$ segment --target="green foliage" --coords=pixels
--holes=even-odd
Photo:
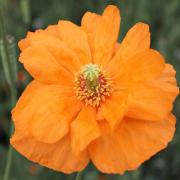
[[[160,51],[166,58],[167,62],[173,64],[177,72],[178,83],[180,84],[180,0],[174,0],[169,1],[161,0],[155,1],[139,0],[108,0],[104,1],[100,0],[75,0],[77,1],[69,0],[12,0],[1,0],[2,5],[5,18],[5,24],[8,34],[14,37],[17,43],[20,39],[24,37],[27,31],[33,31],[38,28],[44,28],[48,25],[57,23],[61,19],[66,19],[75,22],[79,25],[83,14],[88,10],[101,13],[107,4],[116,4],[121,10],[121,15],[122,19],[121,26],[121,31],[119,40],[121,41],[128,29],[136,23],[140,21],[148,23],[150,26],[152,42],[151,47]],[[180,165],[180,123],[177,121],[175,137],[168,147],[168,148],[159,153],[152,158],[135,171],[125,173],[123,176],[117,175],[105,175],[98,172],[91,164],[88,167],[82,177],[86,180],[98,180],[102,179],[111,180],[168,180],[175,180],[180,179],[180,173],[179,169]],[[75,174],[67,176],[53,171],[33,163],[27,160],[16,152],[13,157],[13,162],[11,170],[11,179],[25,180],[38,180],[40,179],[47,180],[51,179],[56,180],[62,179],[67,180],[74,179]],[[9,93],[3,72],[2,71],[2,63],[0,66],[0,140],[0,180],[2,177],[6,159],[7,157],[7,137],[9,126],[9,115],[11,106],[10,104]],[[20,94],[30,79],[29,75],[24,70],[22,66],[18,63],[18,73],[17,88]],[[176,116],[180,121],[180,101],[179,97],[176,101],[174,111]],[[16,50],[18,53],[18,48]]]

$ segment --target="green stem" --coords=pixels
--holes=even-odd
[[[3,175],[3,180],[8,180],[9,178],[9,174],[11,166],[12,161],[13,149],[11,145],[8,150],[7,156],[7,160],[5,168],[4,177]]]
[[[8,43],[6,38],[6,34],[4,24],[2,10],[3,9],[1,3],[0,5],[0,15],[1,29],[0,27],[1,34],[2,44],[1,42],[2,47],[1,51],[2,59],[1,57],[2,61],[3,67],[6,79],[10,89],[11,99],[11,107],[13,107],[16,101],[17,97],[17,95],[15,83],[13,80],[13,78],[15,78],[13,74],[13,68],[15,67],[11,67],[11,60],[8,47]],[[11,145],[9,145],[9,147],[7,155],[7,160],[4,173],[3,180],[9,180],[9,176],[11,167],[13,153],[13,149]],[[10,124],[10,131],[9,133],[10,137],[13,131],[13,126],[11,122]]]
[[[76,176],[75,180],[81,180],[82,178],[83,171],[79,172],[78,172]]]
[[[12,162],[13,150],[12,146],[10,144],[9,147],[7,155],[7,160],[5,168],[3,180],[8,180],[9,178],[10,171]],[[16,94],[16,90],[12,87],[11,88],[11,105],[13,106],[15,104],[17,96]],[[13,128],[14,130],[12,123],[10,123],[10,134],[9,132],[10,136],[13,132]]]
[[[1,34],[2,44],[2,48],[3,50],[1,51],[5,51],[2,54],[2,63],[5,75],[5,77],[7,81],[7,82],[10,87],[13,86],[13,82],[12,78],[13,78],[12,72],[10,64],[10,56],[8,50],[8,44],[7,42],[5,29],[4,22],[3,14],[2,10],[3,10],[1,3],[0,6],[0,15],[1,29],[0,27]]]

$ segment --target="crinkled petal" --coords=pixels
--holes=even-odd
[[[175,79],[176,72],[172,65],[168,64],[166,64],[164,69],[162,73],[158,78],[158,81],[159,79],[162,83],[166,83],[167,84],[176,86],[177,84],[176,77]]]
[[[78,154],[86,148],[90,142],[100,136],[100,133],[98,125],[95,118],[96,116],[96,111],[94,108],[90,107],[83,107],[83,108],[75,120],[72,122],[71,127],[71,136],[72,150],[74,154]]]
[[[103,66],[107,64],[111,58],[113,54],[119,31],[120,23],[120,14],[118,9],[116,6],[110,5],[105,9],[102,15],[102,16],[97,15],[93,13],[88,12],[83,16],[81,26],[82,24],[83,29],[87,32],[90,45],[93,58],[93,62],[99,64]]]
[[[103,119],[107,120],[107,121],[112,129],[114,129],[120,123],[123,118],[123,117],[127,111],[127,91],[123,90],[122,91],[114,92],[106,101],[102,103],[101,108],[100,106],[98,115],[100,115],[104,117]],[[96,118],[101,118],[102,120],[102,117],[98,117]]]
[[[46,32],[50,29],[52,29],[49,27],[45,30],[39,30],[33,33],[28,33],[27,37],[19,42],[19,45],[22,50],[21,46],[26,46],[27,41],[29,44],[28,48],[29,47],[34,45],[38,46],[42,46],[46,48],[49,53],[56,59],[57,63],[65,68],[71,72],[75,73],[81,66],[81,64],[79,60],[77,55],[69,48],[67,44],[57,37],[54,36]],[[26,49],[25,47],[22,51]]]
[[[82,152],[75,156],[72,152],[70,140],[70,136],[68,135],[63,138],[59,141],[55,143],[51,144],[47,144],[42,142],[37,141],[34,137],[30,136],[25,136],[18,133],[20,132],[15,132],[15,133],[11,139],[11,145],[19,152],[27,158],[34,162],[36,162],[42,165],[55,170],[58,171],[66,173],[71,173],[76,171],[80,171],[85,168],[89,161],[89,157],[88,154],[86,150]]]
[[[39,37],[40,34],[40,38],[42,33],[43,34],[47,36],[47,41],[49,38],[50,37],[56,40],[57,42],[59,38],[58,36],[57,29],[58,29],[58,25],[49,25],[46,29],[42,30],[43,29],[39,29],[34,32],[28,32],[26,38],[23,39],[18,42],[18,45],[21,51],[25,50],[27,48],[33,44],[31,43],[38,43]],[[46,42],[46,38],[42,41],[45,42]],[[39,39],[43,40],[41,38]],[[35,37],[36,39],[33,38]]]
[[[152,49],[150,49],[145,51],[144,51],[134,56],[130,59],[126,61],[121,61],[121,63],[115,64],[112,66],[110,67],[109,65],[108,71],[118,87],[120,88],[122,85],[120,84],[128,84],[136,82],[144,82],[155,79],[156,78],[160,75],[165,67],[165,62],[163,56],[158,52]]]
[[[36,45],[31,46],[23,51],[20,55],[20,60],[24,65],[25,67],[35,79],[41,82],[50,83],[54,83],[64,85],[71,85],[72,87],[73,74],[72,74],[65,68],[60,65],[57,60],[48,49],[46,46],[36,44]]]
[[[172,139],[175,129],[175,117],[172,115],[168,115],[164,120],[160,121],[141,121],[143,120],[125,118],[116,130],[117,131],[112,131],[105,121],[100,123],[101,131],[102,136],[92,142],[89,146],[90,157],[95,166],[101,171],[105,173],[118,173],[123,174],[127,170],[134,170],[142,163],[158,152],[166,147],[168,143]]]
[[[122,58],[122,59],[126,60],[132,57],[138,53],[139,53],[150,48],[150,37],[149,26],[146,24],[140,22],[140,23],[135,24],[127,33],[121,44],[121,47],[120,45],[116,55],[118,56],[119,54]]]
[[[114,68],[114,72],[118,72],[118,71],[123,65],[126,61],[132,58],[137,54],[149,49],[150,47],[150,36],[149,27],[147,24],[141,23],[137,23],[129,30],[122,42],[117,48],[114,56],[110,63],[107,64],[106,68],[113,70]]]
[[[21,51],[25,50],[27,48],[31,45],[29,41],[25,38],[23,39],[21,39],[18,43],[18,45]]]
[[[54,25],[49,25],[45,30],[47,33],[48,34],[59,39],[60,39],[59,35],[58,34],[58,25],[56,24]]]
[[[53,143],[57,141],[67,134],[69,130],[69,124],[73,117],[77,115],[81,108],[81,107],[76,100],[76,97],[74,97],[72,92],[68,90],[63,91],[61,86],[57,85],[44,85],[37,82],[33,80],[28,86],[20,98],[12,112],[12,116],[15,123],[15,127],[22,130],[26,135],[26,131],[30,133],[39,141],[47,143]],[[70,109],[71,107],[72,111],[64,112],[66,110]]]
[[[58,32],[59,36],[63,41],[67,43],[67,44],[77,55],[82,65],[91,63],[92,62],[91,57],[90,48],[88,42],[87,35],[83,30],[82,28],[74,24],[69,21],[59,21],[58,26]]]
[[[130,93],[128,101],[129,105],[129,111],[127,115],[131,117],[142,119],[151,120],[159,120],[164,119],[167,115],[172,109],[173,107],[173,103],[176,97],[179,93],[179,89],[176,85],[175,73],[173,68],[171,67],[173,66],[166,65],[162,73],[159,77],[151,81],[144,83],[135,83],[131,88],[131,93]]]

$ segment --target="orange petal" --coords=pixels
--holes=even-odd
[[[96,14],[97,13],[86,12],[83,17],[81,23],[82,28],[86,31],[88,35],[88,39],[90,43],[90,47],[93,48],[91,47],[93,43],[93,39],[94,33],[93,35],[95,28],[96,24],[98,20],[99,17],[100,19],[100,15]]]
[[[168,83],[170,85],[175,85],[176,87],[177,83],[176,78],[175,79],[176,72],[173,67],[172,65],[168,64],[166,64],[164,69],[162,73],[158,78],[158,80],[160,80],[163,84],[163,82],[167,84]]]
[[[119,92],[114,92],[110,97],[110,98],[106,100],[106,101],[102,103],[101,108],[100,106],[99,110],[103,115],[104,119],[106,119],[113,130],[116,127],[122,119],[124,115],[127,111],[127,101],[126,103],[127,97],[127,91],[117,91]]]
[[[137,23],[129,30],[118,49],[117,56],[119,55],[125,60],[126,60],[132,57],[138,53],[139,53],[150,48],[150,36],[149,27],[147,24],[141,23]]]
[[[100,136],[99,128],[95,119],[96,112],[94,108],[88,107],[84,107],[79,114],[76,119],[72,122],[71,127],[71,136],[72,150],[74,154],[78,154],[84,150],[90,142]]]
[[[99,16],[93,13],[87,12],[83,17],[81,25],[85,30],[87,32],[90,44],[93,57],[93,62],[103,66],[107,64],[111,57],[112,57],[117,39],[119,31],[120,21],[120,16],[118,8],[112,5],[109,5],[104,11],[103,15]]]
[[[52,144],[48,144],[37,141],[36,139],[30,136],[20,136],[22,135],[18,133],[20,132],[15,132],[15,133],[11,139],[11,145],[19,152],[27,158],[42,165],[55,170],[58,171],[65,173],[71,173],[76,171],[80,171],[85,168],[89,161],[89,159],[87,151],[82,151],[79,155],[75,155],[72,153],[70,141],[70,136],[68,135],[64,137],[64,138],[57,142]]]
[[[44,34],[48,37],[55,38],[55,39],[59,39],[57,31],[58,25],[49,25],[46,29],[42,30],[43,29],[39,29],[34,32],[28,32],[26,38],[25,38],[21,40],[20,40],[18,44],[21,51],[25,50],[27,48],[33,44],[31,43],[38,43],[38,37],[39,35]],[[33,36],[37,37],[37,39],[34,41],[33,37],[32,39]],[[46,39],[49,39],[47,38],[44,38],[44,42],[46,42]]]
[[[143,80],[147,81],[153,79],[159,75],[161,73],[165,66],[165,64],[163,56],[158,52],[154,50],[150,49],[151,50],[144,51],[144,53],[140,53],[140,54],[135,56],[130,60],[126,63],[128,63],[130,64],[126,66],[128,66],[131,68],[132,72],[132,79],[135,81],[139,81]]]
[[[142,52],[136,55],[132,58],[126,61],[116,64],[109,69],[111,76],[115,82],[117,86],[121,87],[121,84],[128,84],[140,81],[145,82],[143,81],[148,81],[156,78],[161,74],[165,66],[164,58],[156,51],[151,49]],[[120,81],[121,83],[118,82]]]
[[[141,23],[137,23],[129,30],[122,42],[118,47],[114,56],[112,60],[107,66],[107,68],[112,69],[117,66],[116,70],[117,69],[121,67],[123,62],[126,61],[134,56],[139,53],[150,48],[150,36],[149,27],[147,24]]]
[[[132,88],[129,97],[128,101],[129,107],[129,111],[127,115],[134,118],[137,118],[149,120],[159,120],[164,119],[167,115],[172,109],[173,105],[173,101],[174,101],[179,92],[178,88],[175,86],[169,85],[158,80],[153,80],[155,81],[144,83],[135,83]]]
[[[49,25],[45,30],[46,33],[59,39],[61,38],[58,36],[58,25],[56,24],[54,25]]]
[[[84,32],[82,28],[74,24],[69,21],[59,21],[58,26],[58,33],[60,38],[65,42],[66,42],[69,47],[76,53],[79,58],[80,61],[82,65],[86,64],[91,63],[91,57],[90,48],[88,42],[87,36],[85,32]]]
[[[103,120],[105,119],[103,113],[101,109],[98,109],[96,116],[96,120],[98,121]]]
[[[176,76],[176,72],[173,67],[172,65],[168,64],[167,63],[162,73],[158,78],[153,81],[154,86],[160,89],[165,93],[166,93],[166,97],[167,95],[172,102],[173,102],[176,97],[179,93],[179,88],[177,86]]]
[[[175,118],[173,115],[169,115],[165,120],[159,121],[144,121],[136,119],[131,119],[125,118],[118,128],[113,132],[104,121],[100,123],[102,136],[92,142],[89,146],[90,157],[92,161],[99,170],[105,173],[118,173],[123,174],[127,170],[134,170],[142,163],[158,152],[166,147],[168,143],[172,139],[175,129]]]
[[[76,101],[76,96],[74,99],[72,92],[66,91],[61,91],[62,87],[58,85],[44,85],[37,82],[33,80],[28,86],[20,98],[12,112],[12,116],[15,123],[15,127],[18,129],[21,129],[28,132],[28,131],[39,141],[47,143],[52,143],[57,141],[63,137],[64,135],[68,133],[69,129],[69,121],[76,115],[77,115],[81,108]],[[64,114],[64,109],[70,108],[76,111],[69,113]]]
[[[58,38],[54,36],[53,36],[49,33],[47,33],[47,30],[51,29],[50,27],[45,30],[40,30],[33,33],[28,34],[27,38],[20,41],[19,44],[21,47],[21,41],[24,41],[29,42],[30,46],[36,45],[46,47],[49,53],[56,59],[57,63],[61,65],[71,72],[77,72],[79,69],[81,65],[77,55],[67,46],[67,44]],[[27,44],[23,43],[23,47],[24,46]]]
[[[177,84],[175,76],[175,71],[171,65],[167,64],[166,64],[164,69],[160,75],[157,78],[150,82],[148,82],[144,84],[134,84],[134,86],[129,97],[129,109],[128,116],[142,119],[155,120],[163,119],[172,109],[173,105],[173,102],[178,94],[179,94],[179,89],[177,86]]]
[[[22,52],[19,59],[23,63],[25,67],[36,80],[47,83],[57,83],[63,85],[68,85],[68,86],[72,85],[73,75],[67,70],[58,63],[58,62],[49,51],[47,47],[42,45],[43,46],[39,46],[38,44],[36,45],[31,46]]]
[[[21,39],[18,43],[18,45],[21,51],[25,50],[27,48],[31,45],[29,41],[25,38],[23,39]]]

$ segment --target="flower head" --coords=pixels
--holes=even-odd
[[[148,25],[143,23],[137,23],[128,31],[122,42],[118,43],[117,41],[120,23],[120,14],[117,7],[110,5],[104,11],[102,15],[98,15],[94,13],[88,12],[83,16],[81,26],[78,26],[68,21],[61,21],[56,25],[51,25],[46,29],[28,33],[26,38],[19,42],[19,46],[22,51],[19,60],[24,66],[34,79],[27,87],[14,108],[12,114],[15,126],[15,133],[11,139],[11,143],[15,149],[32,161],[37,162],[48,167],[62,172],[69,173],[82,170],[88,163],[91,160],[96,167],[101,171],[107,173],[122,173],[126,170],[131,170],[135,169],[142,163],[156,153],[167,146],[168,142],[172,139],[175,128],[175,118],[171,112],[173,107],[173,102],[179,91],[176,84],[175,71],[171,65],[165,63],[164,59],[160,53],[150,48],[150,35]]]

